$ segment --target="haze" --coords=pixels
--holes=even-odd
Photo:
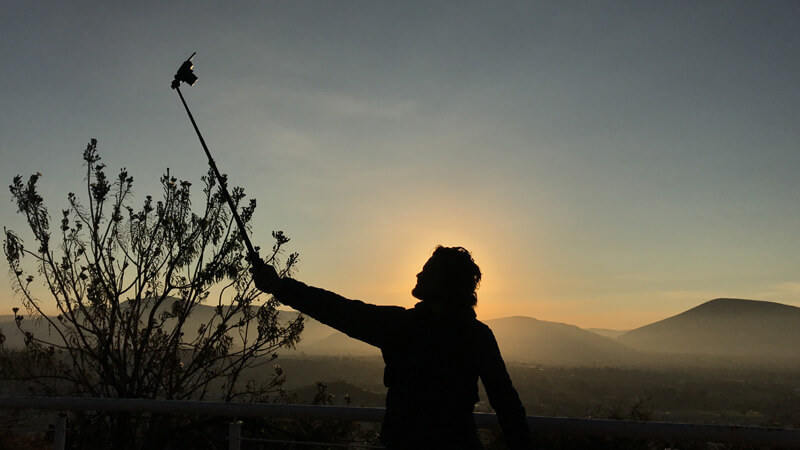
[[[756,298],[800,306],[799,178],[800,118],[800,6],[793,2],[502,3],[358,2],[260,2],[164,4],[146,1],[127,4],[45,3],[6,1],[0,23],[4,70],[0,72],[0,180],[8,185],[15,174],[44,173],[41,185],[51,212],[58,214],[69,191],[79,192],[84,178],[79,155],[91,137],[97,137],[104,162],[114,169],[125,166],[136,179],[137,195],[158,194],[157,178],[168,166],[174,175],[194,181],[207,170],[203,155],[170,82],[176,67],[194,51],[198,84],[184,93],[223,172],[259,201],[254,242],[269,243],[271,230],[284,230],[301,256],[298,279],[374,303],[411,306],[414,277],[437,243],[470,248],[485,274],[478,305],[479,319],[522,316],[589,327],[632,329],[673,315],[716,297]],[[0,271],[0,315],[17,305],[4,270]],[[23,233],[25,229],[8,201],[0,212],[1,224]]]

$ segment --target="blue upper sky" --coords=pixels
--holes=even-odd
[[[14,174],[44,173],[41,183],[52,212],[62,209],[67,191],[80,191],[83,176],[80,154],[90,138],[98,138],[103,159],[112,168],[125,166],[136,179],[136,195],[158,194],[157,178],[165,170],[194,182],[205,170],[205,158],[170,82],[176,67],[194,50],[198,84],[184,92],[221,169],[259,201],[254,240],[266,243],[272,229],[284,229],[302,258],[298,278],[365,300],[410,306],[414,276],[437,243],[469,247],[486,273],[477,311],[482,319],[514,314],[592,326],[632,328],[719,296],[759,298],[800,305],[800,179],[796,173],[800,163],[800,2],[459,2],[297,1],[164,3],[160,2],[35,2],[11,0],[0,17],[0,178],[9,184]],[[1,224],[22,231],[10,200],[0,212]],[[15,304],[10,287],[0,289],[0,314]]]

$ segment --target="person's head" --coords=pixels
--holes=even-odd
[[[475,306],[477,302],[477,296],[476,291],[481,279],[481,271],[474,261],[469,251],[461,247],[444,247],[440,245],[436,247],[432,255],[417,276],[417,283],[412,291],[412,295],[423,302],[435,303],[445,307],[455,309]]]

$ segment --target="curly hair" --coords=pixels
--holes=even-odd
[[[435,259],[441,264],[437,265],[441,271],[442,282],[455,294],[451,299],[453,307],[475,307],[477,303],[477,295],[476,291],[481,281],[481,270],[474,261],[470,252],[462,247],[448,247],[437,245],[430,259]]]

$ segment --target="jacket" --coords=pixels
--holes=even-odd
[[[329,291],[309,286],[295,280],[284,278],[274,293],[278,300],[354,338],[380,348],[385,362],[384,383],[387,388],[386,409],[380,440],[389,449],[481,449],[473,416],[474,405],[479,400],[477,381],[481,379],[509,446],[514,450],[531,448],[531,440],[524,408],[508,374],[496,341],[489,327],[477,320],[473,308],[442,312],[421,301],[409,309],[396,306],[379,306],[345,298]]]

